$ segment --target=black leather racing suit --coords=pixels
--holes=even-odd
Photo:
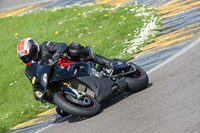
[[[80,61],[80,58],[85,58],[87,60],[91,60],[106,67],[111,68],[113,60],[111,59],[106,58],[95,53],[89,50],[77,43],[73,42],[68,46],[66,43],[62,43],[48,42],[44,42],[40,45],[40,49],[42,53],[42,60],[46,61],[47,63],[49,60],[53,60],[52,58],[54,54],[58,52],[59,53],[66,53],[72,60],[76,61]]]
[[[40,56],[39,60],[41,59],[43,62],[47,64],[53,61],[53,60],[52,56],[53,57],[55,53],[61,53],[63,54],[67,52],[68,47],[66,43],[58,43],[47,41],[49,42],[43,42],[40,46],[40,53],[39,51]]]

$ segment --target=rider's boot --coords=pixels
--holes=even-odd
[[[108,68],[112,68],[113,59],[109,59],[95,53],[96,52],[90,51],[89,52],[89,56],[85,59],[89,60],[93,60],[95,62]]]
[[[126,62],[118,60],[113,59],[109,59],[97,54],[92,51],[89,51],[89,57],[88,55],[87,59],[91,59],[97,63],[104,66],[108,68],[111,68],[115,71],[116,70],[127,66]]]
[[[117,60],[109,59],[97,54],[94,52],[82,46],[78,43],[73,42],[69,45],[68,52],[69,56],[72,57],[73,60],[76,60],[82,58],[86,58],[88,60],[92,60],[97,63],[108,68],[118,69],[116,68],[120,65],[118,64],[123,64],[124,62]]]

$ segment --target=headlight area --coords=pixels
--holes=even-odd
[[[44,73],[42,76],[42,82],[46,87],[48,79],[47,78],[47,73]]]

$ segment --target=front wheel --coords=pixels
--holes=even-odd
[[[70,114],[66,112],[58,107],[56,107],[56,110],[57,114],[58,114],[62,117],[68,116]]]
[[[82,99],[75,98],[70,95],[65,94],[63,91],[58,91],[58,92],[54,94],[53,99],[54,103],[60,108],[66,112],[72,114],[72,115],[88,117],[95,115],[99,112],[100,108],[100,104],[92,97],[86,94]]]
[[[140,67],[133,63],[130,63],[130,64],[135,66],[136,70],[136,71],[126,76],[125,80],[126,80],[127,85],[127,89],[126,89],[127,91],[135,93],[140,91],[146,88],[149,82],[148,76],[144,70]]]

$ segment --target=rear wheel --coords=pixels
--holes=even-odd
[[[87,116],[87,117],[95,115],[99,112],[100,108],[100,104],[92,97],[91,96],[86,94],[83,98],[75,98],[70,95],[66,94],[62,91],[58,91],[58,92],[54,94],[53,99],[55,104],[60,108],[66,112],[72,114],[72,115],[83,116]]]
[[[142,90],[146,88],[149,82],[148,76],[144,70],[140,67],[133,63],[130,64],[133,65],[134,65],[136,69],[136,71],[126,76],[126,80],[125,78],[127,84],[127,88],[126,90],[130,92],[133,92],[134,93]]]

